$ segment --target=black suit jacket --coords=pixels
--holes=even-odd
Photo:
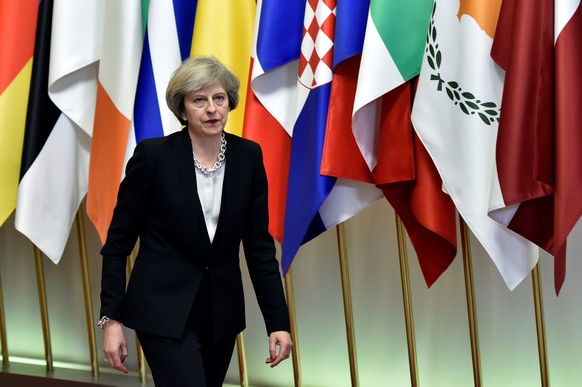
[[[133,156],[128,163],[125,177],[120,186],[117,203],[106,241],[101,251],[103,256],[101,302],[101,314],[123,322],[127,326],[136,330],[169,337],[181,337],[203,275],[207,275],[210,285],[212,324],[215,340],[232,337],[244,329],[245,321],[243,287],[239,262],[239,247],[242,239],[247,264],[255,292],[269,333],[280,330],[289,331],[289,319],[273,240],[268,231],[267,183],[260,147],[254,142],[227,134],[226,162],[220,213],[214,240],[210,242],[197,192],[196,177],[190,138],[186,128],[179,132],[164,137],[145,140],[137,145]],[[139,251],[126,289],[125,268],[127,259],[139,236]]]

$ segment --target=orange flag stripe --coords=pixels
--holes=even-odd
[[[94,224],[101,240],[104,244],[107,232],[116,202],[118,185],[122,178],[125,152],[127,144],[131,122],[117,108],[100,82],[98,87],[94,128],[91,152],[91,161],[89,169],[89,187],[87,199],[87,213]],[[117,184],[110,184],[114,178]]]
[[[460,20],[464,14],[472,17],[486,34],[493,39],[495,34],[499,14],[501,6],[501,0],[460,0],[459,10],[457,16]]]

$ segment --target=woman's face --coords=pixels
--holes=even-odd
[[[189,132],[195,137],[202,138],[220,135],[226,124],[229,110],[229,103],[227,93],[222,85],[218,81],[208,87],[190,92],[184,96],[184,108]]]

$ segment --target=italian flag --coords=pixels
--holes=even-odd
[[[432,6],[432,0],[372,0],[370,5],[353,108],[352,127],[354,137],[375,184],[382,192],[404,224],[414,248],[427,285],[431,286],[448,267],[456,255],[456,233],[455,210],[452,200],[441,190],[442,182],[428,154],[413,131],[410,117],[414,85],[413,79],[418,75],[421,67]]]

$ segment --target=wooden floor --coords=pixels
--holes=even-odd
[[[155,387],[151,378],[144,383],[140,382],[139,377],[135,375],[114,374],[101,371],[98,378],[93,377],[90,371],[86,371],[55,368],[53,372],[48,373],[45,366],[41,366],[15,363],[11,363],[7,366],[2,367],[0,374],[0,386],[5,387],[101,387],[109,386],[120,387]]]

